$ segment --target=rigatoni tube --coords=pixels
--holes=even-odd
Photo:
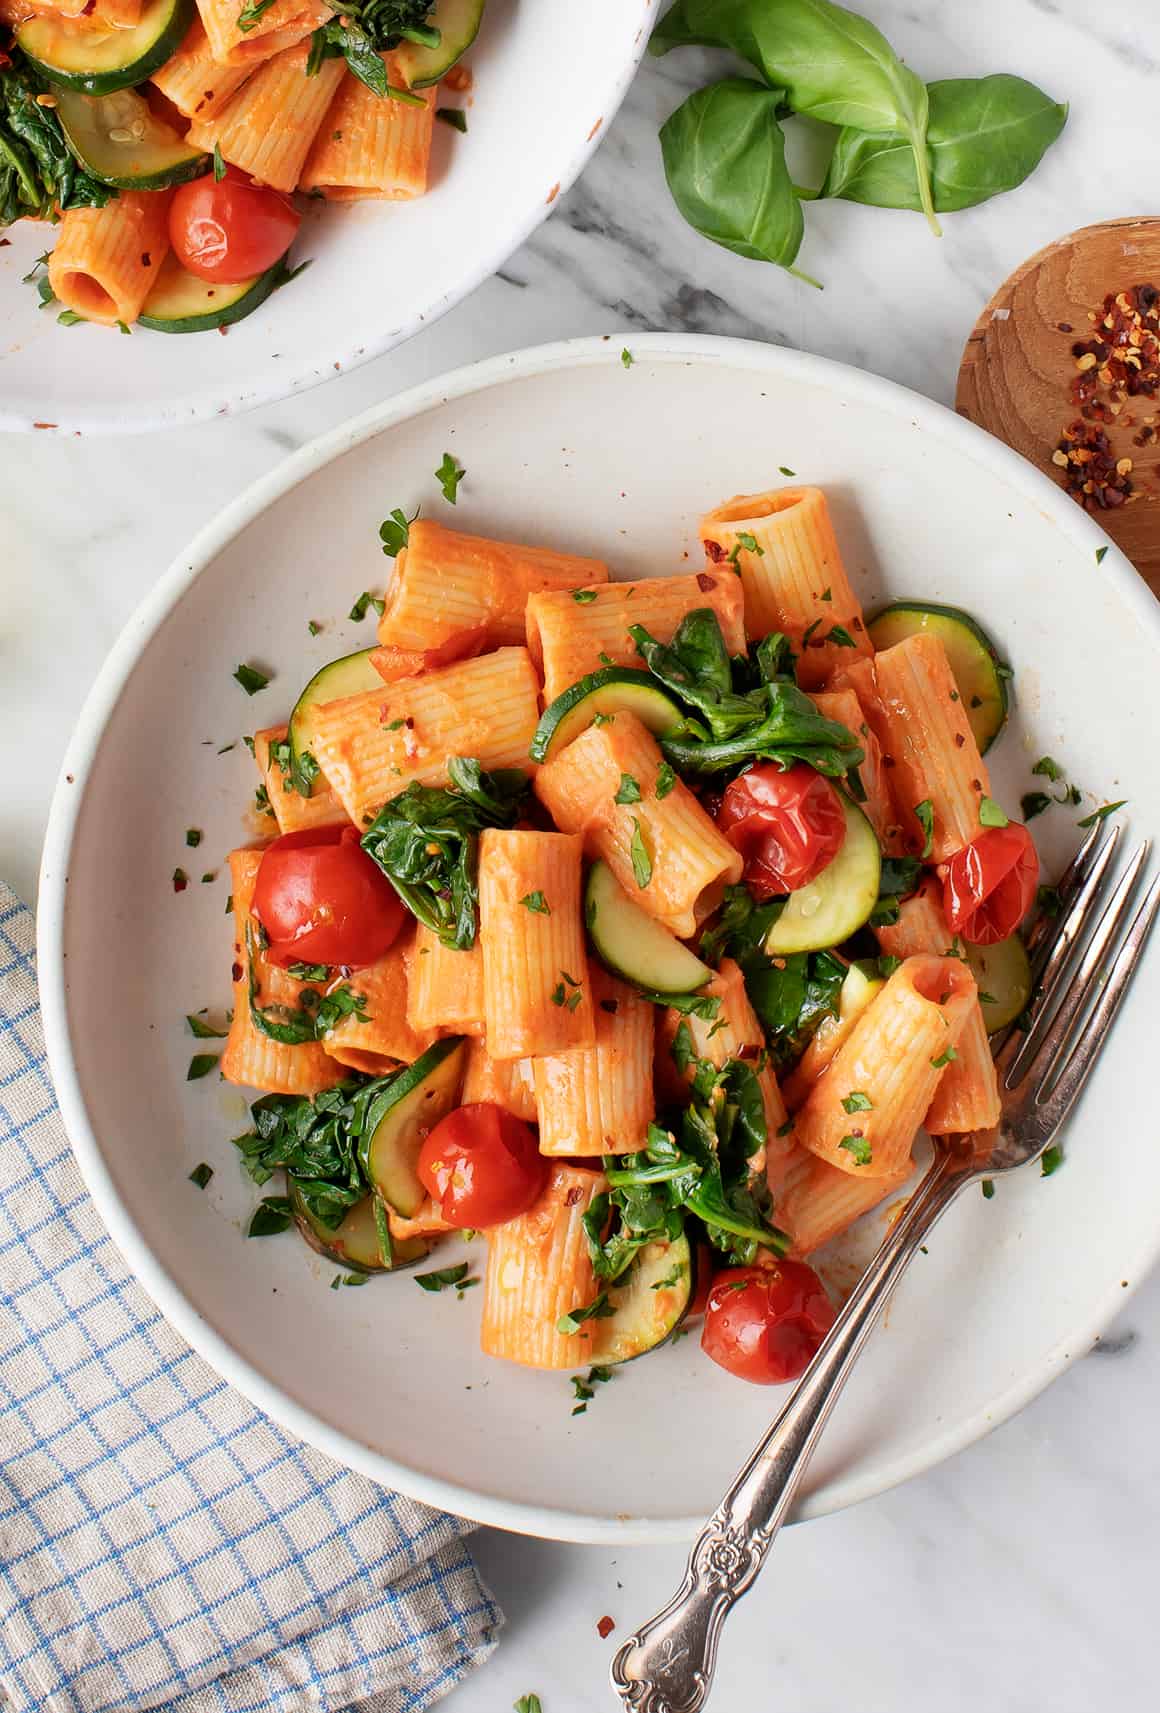
[[[592,1044],[595,1038],[593,999],[588,979],[580,898],[582,840],[567,833],[486,829],[480,837],[479,866],[480,941],[483,955],[485,1033],[487,1052],[494,1059],[518,1059]]]

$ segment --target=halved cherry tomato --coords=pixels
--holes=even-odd
[[[265,851],[258,872],[252,908],[268,937],[267,958],[283,967],[298,962],[361,967],[379,960],[396,939],[408,914],[390,882],[360,847],[357,829],[347,826],[303,830],[278,837]]]
[[[798,1378],[809,1364],[837,1316],[816,1273],[804,1263],[782,1259],[774,1268],[755,1267],[726,1269],[715,1277],[710,1291],[701,1342],[705,1354],[735,1376],[759,1384],[781,1384]]]
[[[1039,878],[1039,862],[1034,843],[1024,824],[1009,822],[1006,826],[987,829],[937,868],[943,883],[944,914],[951,931],[973,945],[995,944],[1014,933],[1034,902]]]
[[[506,1222],[526,1211],[539,1199],[548,1177],[549,1162],[539,1153],[535,1134],[528,1125],[493,1103],[473,1103],[452,1111],[437,1123],[422,1143],[417,1168],[420,1181],[440,1207],[444,1221],[457,1228],[483,1228]]]
[[[772,764],[754,766],[728,784],[716,819],[717,825],[745,859],[744,879],[754,896],[761,899],[803,888],[818,876],[840,851],[845,837],[845,818],[836,789],[807,763],[799,762],[784,771]]]
[[[212,282],[237,283],[264,272],[288,251],[301,223],[301,216],[287,197],[269,187],[257,185],[235,167],[228,166],[221,181],[211,173],[176,189],[169,210],[169,237],[178,261],[194,275]]]

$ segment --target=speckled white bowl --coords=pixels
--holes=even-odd
[[[228,1139],[245,1127],[241,1095],[211,1079],[188,1085],[184,1013],[226,999],[231,930],[222,910],[228,883],[196,884],[240,838],[254,778],[244,747],[219,756],[217,747],[283,714],[311,671],[369,634],[342,619],[355,595],[386,580],[376,525],[393,505],[422,502],[461,526],[599,555],[631,579],[676,570],[696,548],[696,517],[722,496],[764,488],[783,465],[828,489],[847,565],[866,602],[901,593],[966,605],[989,626],[1016,668],[1017,713],[991,757],[996,794],[1013,804],[1030,785],[1029,762],[1049,750],[1095,798],[1129,797],[1136,831],[1160,830],[1160,791],[1150,718],[1160,657],[1160,610],[1122,557],[1072,501],[1015,454],[947,411],[881,380],[813,357],[741,342],[660,335],[633,339],[634,365],[620,364],[621,339],[578,341],[497,359],[420,387],[307,448],[236,501],[178,560],[125,629],[85,707],[54,803],[43,868],[40,932],[44,1010],[52,1068],[77,1157],[114,1238],[164,1313],[223,1374],[290,1428],[352,1466],[428,1501],[509,1528],[579,1540],[655,1540],[688,1536],[756,1438],[780,1394],[731,1381],[688,1339],[622,1369],[584,1416],[573,1418],[567,1376],[529,1372],[483,1358],[476,1336],[480,1294],[424,1296],[405,1274],[332,1294],[328,1269],[292,1235],[247,1243],[241,1232],[255,1193],[241,1178]],[[1160,998],[1160,949],[1144,965],[1068,1133],[1066,1166],[1047,1181],[1034,1172],[958,1202],[911,1269],[827,1430],[802,1497],[806,1516],[854,1502],[943,1459],[1019,1408],[1090,1344],[1160,1248],[1160,1180],[1150,1102]],[[1051,864],[1077,842],[1076,811],[1054,809],[1035,824]],[[431,473],[449,448],[468,469],[455,514],[446,512]],[[276,668],[271,688],[248,702],[230,674],[247,657]],[[196,870],[194,885],[175,897],[169,879],[176,863]],[[201,1159],[216,1167],[205,1195],[185,1180]],[[856,1242],[832,1258],[831,1279],[856,1266]],[[193,865],[183,843],[190,824],[205,830]],[[306,619],[339,620],[311,639]],[[871,1215],[862,1250],[882,1227]]]
[[[558,195],[572,184],[610,124],[642,56],[657,9],[651,0],[488,0],[483,26],[467,58],[473,74],[466,136],[437,123],[429,194],[411,204],[362,203],[343,208],[309,207],[291,259],[313,259],[309,270],[226,335],[169,336],[139,329],[127,340],[114,329],[57,326],[54,311],[40,311],[35,290],[20,281],[45,246],[44,229],[26,221],[11,229],[0,253],[0,429],[101,433],[139,431],[240,411],[296,393],[389,350],[441,316],[496,270],[550,212]]]

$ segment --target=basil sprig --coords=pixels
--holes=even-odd
[[[351,1078],[314,1098],[267,1094],[251,1105],[252,1129],[234,1139],[243,1167],[255,1184],[264,1185],[278,1168],[287,1172],[311,1214],[329,1229],[337,1226],[348,1211],[372,1191],[359,1160],[361,1141],[374,1133],[384,1109],[384,1097],[399,1073],[376,1079]]]

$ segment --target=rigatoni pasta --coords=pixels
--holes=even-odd
[[[479,862],[480,941],[483,955],[485,1038],[488,1054],[495,1059],[517,1059],[591,1045],[595,1040],[594,1000],[587,974],[580,896],[582,842],[579,838],[565,833],[488,829],[481,835]]]
[[[404,200],[424,195],[427,185],[436,97],[434,88],[417,92],[419,106],[381,97],[348,71],[341,79],[299,176],[298,189],[340,202],[370,198]],[[390,56],[382,54],[385,72],[392,78]]]
[[[749,496],[737,496],[705,515],[700,525],[701,537],[711,565],[734,564],[744,591],[746,634],[757,640],[772,632],[784,633],[800,656],[798,678],[803,688],[816,688],[846,659],[872,653],[861,606],[849,582],[833,530],[825,495],[815,487],[787,487]]]
[[[528,766],[528,751],[538,718],[537,680],[526,649],[510,648],[320,706],[315,716],[314,754],[351,820],[360,826],[411,782],[440,786],[448,779],[447,760],[455,754],[476,756],[487,769]]]
[[[949,1064],[978,994],[968,967],[955,957],[916,956],[905,959],[859,1018],[830,1065],[794,1118],[793,1140],[843,1171],[871,1177],[894,1176],[906,1161],[945,1066]]]
[[[234,1012],[222,1072],[266,1091],[238,1148],[257,1182],[284,1169],[292,1198],[261,1210],[258,1231],[294,1214],[320,1253],[371,1275],[410,1266],[450,1232],[483,1233],[489,1251],[482,1281],[456,1242],[420,1281],[427,1291],[480,1289],[483,1350],[526,1366],[573,1371],[574,1413],[584,1412],[615,1364],[665,1344],[691,1307],[695,1275],[727,1266],[708,1291],[703,1349],[726,1369],[758,1382],[793,1379],[817,1348],[834,1314],[821,1279],[803,1262],[876,1208],[888,1219],[907,1190],[918,1132],[983,1134],[999,1114],[998,1085],[972,970],[993,944],[1001,1022],[1027,1001],[1027,955],[1009,939],[1033,900],[1038,870],[1029,834],[990,801],[976,743],[993,740],[1006,704],[990,642],[966,616],[905,601],[869,622],[890,647],[872,654],[817,492],[797,489],[789,504],[729,501],[704,526],[715,564],[699,577],[610,584],[604,562],[480,537],[393,512],[384,544],[401,547],[377,646],[314,671],[294,704],[293,730],[319,769],[313,798],[293,794],[285,724],[265,727],[252,746],[281,835],[262,851],[235,852]],[[853,638],[812,649],[804,602],[814,597]],[[951,658],[976,687],[969,738]],[[762,602],[780,602],[776,637],[753,619]]]
[[[190,126],[189,141],[206,150],[219,149],[223,160],[246,171],[257,182],[287,193],[297,186],[310,147],[346,69],[341,59],[328,59],[311,75],[307,75],[308,45],[300,42],[265,60],[235,95],[210,117],[200,117]]]
[[[169,249],[167,218],[170,193],[125,191],[103,208],[81,207],[68,210],[61,216],[59,236],[48,261],[48,278],[54,295],[65,308],[87,320],[110,326],[135,322]]]
[[[742,652],[745,644],[743,596],[737,579],[724,570],[627,583],[613,583],[585,591],[585,600],[557,590],[531,594],[527,602],[527,641],[533,660],[543,675],[545,700],[548,704],[579,679],[603,666],[640,666],[640,660],[629,626],[639,623],[659,641],[669,642],[683,619],[692,611],[708,607],[716,613],[730,653]]]
[[[215,116],[245,82],[257,62],[252,60],[226,65],[216,58],[200,17],[195,17],[178,51],[152,74],[151,80],[155,87],[189,119],[207,121]]]
[[[556,1054],[536,1056],[532,1062],[540,1152],[550,1156],[599,1156],[632,1152],[643,1147],[655,1110],[651,1079],[653,1051],[654,1007],[631,987],[609,975],[595,960],[587,964],[587,981],[594,1000],[595,1037],[593,1043]]]
[[[526,609],[530,596],[545,591],[584,589],[608,583],[608,566],[601,561],[541,547],[524,546],[453,530],[433,520],[418,518],[409,526],[407,546],[398,553],[393,576],[386,593],[378,633],[382,644],[405,651],[425,652],[445,645],[458,635],[483,631],[491,648],[526,642]]]
[[[682,938],[693,935],[699,923],[719,905],[725,886],[741,877],[742,859],[681,781],[662,772],[664,760],[655,739],[627,709],[603,724],[591,726],[538,770],[534,790],[558,826],[582,835],[589,853],[603,857],[621,885],[645,910]]]

